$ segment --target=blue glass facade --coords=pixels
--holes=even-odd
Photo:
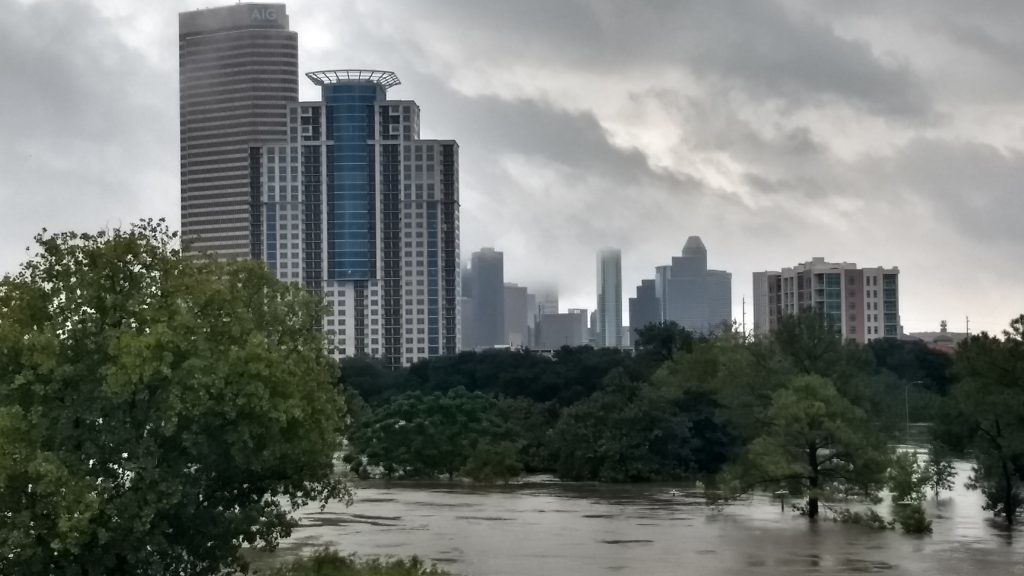
[[[327,276],[333,280],[367,280],[374,277],[376,270],[376,227],[375,168],[374,151],[369,142],[374,139],[375,105],[386,98],[385,89],[374,82],[329,85],[323,88],[325,115],[326,139],[334,143],[327,148],[327,259]]]

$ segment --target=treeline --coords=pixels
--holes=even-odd
[[[713,476],[744,460],[749,448],[771,428],[779,394],[787,390],[812,403],[808,395],[828,393],[861,416],[853,433],[878,438],[876,449],[882,453],[887,436],[905,430],[908,399],[914,421],[933,421],[952,384],[952,358],[917,342],[882,340],[865,346],[844,342],[813,315],[787,318],[772,338],[746,341],[737,333],[708,338],[695,336],[672,322],[642,328],[634,351],[564,347],[551,357],[528,351],[493,350],[425,360],[405,369],[390,372],[370,358],[355,358],[344,361],[341,374],[351,419],[346,460],[361,477],[427,478],[464,476],[483,481],[504,481],[523,473],[552,473],[561,479],[627,482]],[[812,385],[800,376],[817,376]]]

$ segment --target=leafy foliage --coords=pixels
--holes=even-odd
[[[908,505],[898,506],[895,515],[895,519],[905,533],[910,534],[930,534],[932,531],[932,522],[927,518],[921,503],[915,503]]]
[[[499,481],[507,483],[512,479],[517,477],[523,472],[523,466],[519,460],[519,448],[515,443],[504,441],[496,441],[484,440],[479,443],[469,458],[463,472],[470,478],[476,481],[489,483]]]
[[[926,469],[919,464],[916,454],[910,452],[899,452],[893,456],[891,465],[887,474],[888,486],[891,493],[891,499],[892,503],[909,502],[920,503],[925,497],[924,491],[930,481]]]
[[[451,478],[465,467],[481,442],[495,442],[509,437],[509,427],[497,418],[497,401],[490,396],[457,388],[444,394],[438,393],[428,394],[412,392],[401,395],[374,412],[369,420],[360,424],[349,438],[355,458],[350,459],[357,473],[371,467],[380,468],[387,477],[410,478],[428,478],[445,475]]]
[[[820,499],[832,494],[852,492],[858,490],[868,493],[876,491],[883,481],[886,467],[886,450],[883,440],[874,434],[864,413],[840,395],[832,382],[819,376],[806,375],[796,377],[784,388],[776,392],[767,414],[768,427],[762,435],[749,444],[738,465],[732,469],[729,477],[741,492],[754,487],[787,488],[791,493],[807,493],[807,515],[811,518],[818,516]]]
[[[344,556],[333,551],[323,550],[307,558],[297,560],[272,572],[270,576],[449,576],[449,573],[434,566],[428,566],[417,557],[406,559],[391,559],[387,560],[375,559],[361,560],[352,556]]]
[[[951,491],[954,487],[954,482],[957,476],[957,472],[951,458],[950,453],[945,447],[935,442],[930,448],[925,465],[925,474],[927,481],[927,487],[932,490],[936,499],[938,499],[940,491]]]
[[[714,402],[707,396],[685,395],[631,382],[619,371],[608,376],[603,390],[564,411],[551,436],[550,448],[557,463],[558,477],[573,480],[595,479],[608,482],[626,482],[678,478],[684,475],[717,472],[734,450],[734,438],[724,427],[716,415]]]
[[[960,378],[953,388],[952,415],[945,424],[944,439],[954,441],[958,439],[975,453],[976,465],[969,487],[981,490],[986,499],[985,508],[1013,523],[1022,506],[1021,486],[1024,479],[1024,315],[1013,320],[1001,340],[983,333],[963,341],[958,349],[955,370]]]
[[[238,552],[243,543],[272,547],[295,525],[289,513],[302,504],[347,496],[345,485],[333,476],[333,457],[344,407],[332,384],[336,370],[317,331],[321,304],[301,289],[278,282],[260,264],[188,261],[173,247],[177,239],[161,222],[145,221],[128,229],[94,234],[39,234],[39,253],[16,274],[0,280],[0,551],[0,573],[24,575],[213,574],[240,562]]]

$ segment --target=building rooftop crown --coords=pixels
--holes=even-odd
[[[340,69],[336,70],[329,70],[309,72],[305,74],[312,82],[318,86],[337,84],[349,82],[371,82],[379,85],[386,89],[399,85],[401,82],[396,74],[391,71],[358,69]]]
[[[706,254],[707,250],[704,244],[699,236],[689,236],[683,248],[682,252],[684,256]]]

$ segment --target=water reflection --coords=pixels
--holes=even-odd
[[[863,574],[947,574],[951,575],[1024,574],[1024,549],[1013,535],[981,509],[981,496],[962,487],[970,466],[960,463],[956,492],[925,504],[935,529],[932,536],[911,536],[824,521],[814,524],[788,512],[780,512],[777,500],[763,497],[716,512],[707,507],[693,487],[654,484],[623,486],[535,483],[508,488],[470,488],[448,484],[367,485],[360,488],[353,507],[334,506],[302,514],[302,525],[274,558],[278,558],[326,546],[366,555],[421,555],[464,575],[485,576],[639,574],[655,576],[684,574],[718,575]]]

